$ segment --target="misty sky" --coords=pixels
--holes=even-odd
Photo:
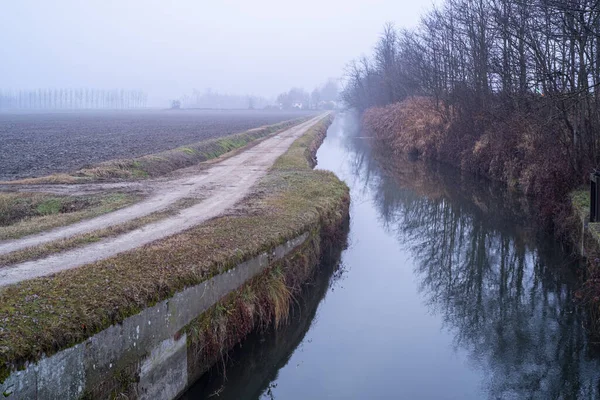
[[[209,88],[223,93],[260,95],[271,97],[295,85],[310,90],[330,77],[340,77],[347,62],[371,50],[385,22],[392,21],[398,26],[414,27],[422,13],[431,7],[432,0],[245,0],[173,0],[169,1],[141,0],[72,0],[0,0],[0,34],[2,38],[0,72],[0,89],[77,88],[81,87],[143,89],[149,93],[149,105],[164,105],[168,99],[179,97],[195,88],[202,90]]]

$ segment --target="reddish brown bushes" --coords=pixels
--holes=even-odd
[[[414,97],[408,100],[383,107],[370,108],[364,114],[364,123],[378,139],[390,145],[395,153],[409,153],[421,155],[430,158],[437,158],[439,140],[448,133],[448,123],[443,113],[437,110],[434,100],[424,97]]]
[[[538,201],[543,217],[550,217],[564,201],[566,193],[582,182],[581,178],[570,162],[568,148],[559,139],[564,133],[559,125],[546,123],[550,119],[539,109],[509,109],[491,105],[489,113],[483,114],[455,108],[425,97],[414,97],[388,106],[368,109],[363,116],[363,124],[377,139],[397,153],[408,153],[448,163],[460,168],[504,182],[510,186],[518,188]]]

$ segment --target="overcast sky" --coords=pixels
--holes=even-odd
[[[0,71],[0,89],[21,89],[75,87],[143,89],[150,95],[150,105],[163,105],[168,99],[178,97],[194,88],[202,90],[209,88],[223,93],[274,96],[294,85],[310,90],[330,77],[340,77],[347,62],[371,50],[385,22],[390,21],[399,26],[414,27],[422,13],[431,7],[432,0],[140,0],[0,0],[0,35],[2,39]]]

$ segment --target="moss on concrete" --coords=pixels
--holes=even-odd
[[[590,197],[589,191],[584,189],[580,189],[571,193],[570,198],[571,196],[571,201],[573,205],[580,215],[585,216],[589,214],[590,200],[589,195]]]
[[[349,188],[330,172],[312,170],[303,148],[295,146],[285,153],[252,194],[227,215],[212,220],[184,232],[108,259],[46,277],[38,278],[7,287],[0,291],[0,319],[3,323],[0,332],[0,366],[13,368],[26,362],[36,360],[43,354],[49,355],[80,342],[100,331],[164,299],[189,286],[196,285],[207,279],[305,232],[316,232],[327,221],[340,220],[347,214],[349,201]],[[305,138],[322,138],[329,123],[328,119],[316,125],[300,141],[306,144],[313,143]]]
[[[586,239],[587,254],[592,250],[595,254],[600,248],[600,223],[596,222],[596,223],[589,222],[590,214],[590,195],[589,190],[582,188],[571,193],[570,198],[573,211],[576,216],[584,227],[584,234],[591,236]],[[589,242],[591,238],[592,242]]]

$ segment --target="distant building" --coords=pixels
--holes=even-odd
[[[295,109],[303,109],[304,107],[302,102],[295,102],[292,104],[292,108]]]

